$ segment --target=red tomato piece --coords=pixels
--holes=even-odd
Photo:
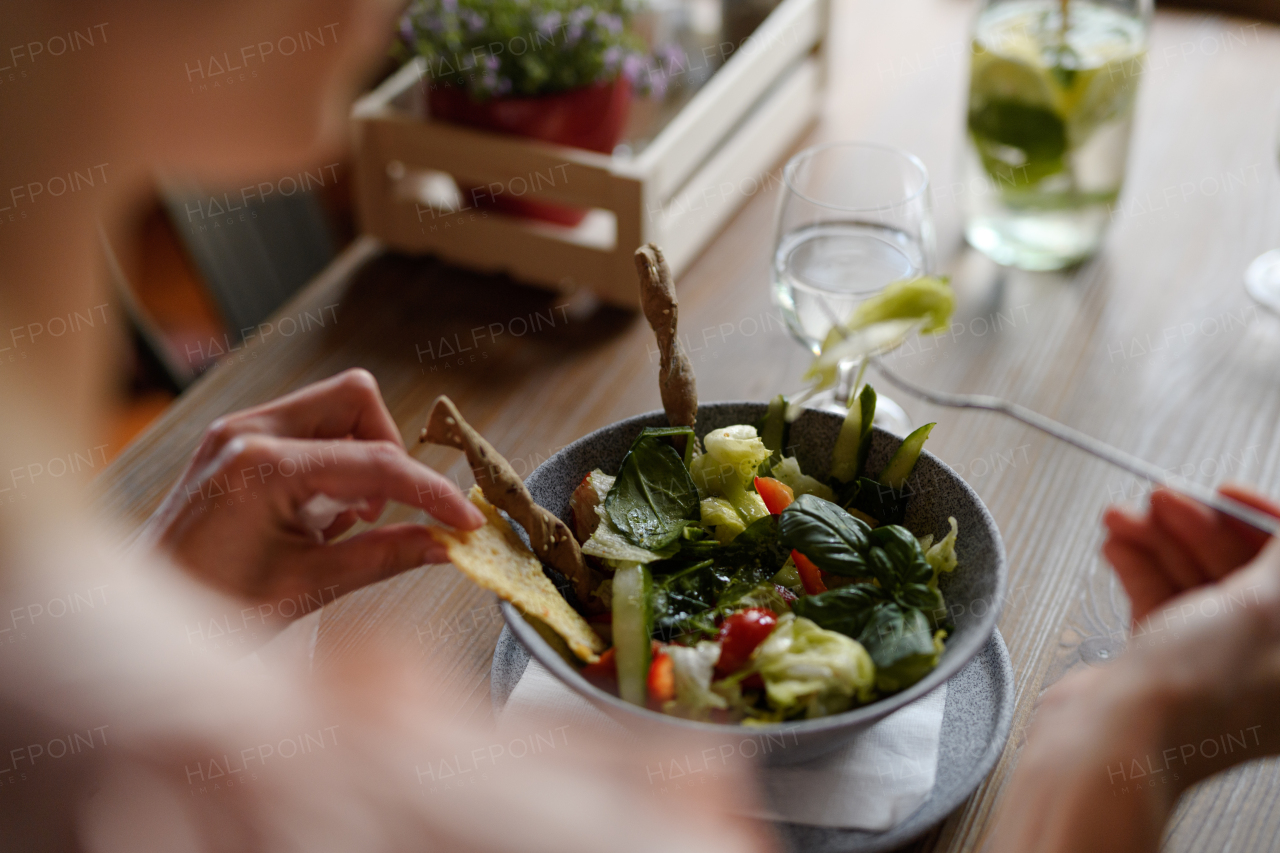
[[[771,515],[778,515],[794,501],[794,492],[790,487],[778,480],[768,477],[755,477],[754,481],[755,489],[760,495]]]
[[[600,688],[612,692],[617,693],[617,672],[615,654],[615,649],[611,647],[600,655],[599,661],[587,665],[579,672],[587,681]]]
[[[649,706],[660,710],[662,703],[675,698],[674,670],[673,661],[667,653],[659,653],[653,657],[647,679],[647,695]]]
[[[821,570],[806,557],[794,549],[791,555],[801,579],[806,593],[811,595],[826,592],[827,588],[822,579]]]
[[[777,624],[777,615],[766,608],[751,608],[727,616],[720,628],[719,640],[721,644],[721,651],[716,667],[717,677],[724,677],[742,668],[748,661],[754,651],[769,635]]]

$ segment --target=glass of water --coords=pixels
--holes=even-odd
[[[809,148],[794,156],[783,169],[784,188],[779,208],[772,273],[774,296],[793,335],[817,356],[824,340],[833,327],[847,322],[856,306],[894,282],[932,273],[935,248],[927,170],[917,156],[893,147],[869,143],[839,142]],[[810,400],[808,404],[844,412],[859,365],[855,360],[840,365],[841,380],[833,391]],[[904,436],[911,426],[904,411],[890,399],[879,397],[876,424]]]
[[[1245,284],[1248,292],[1257,302],[1280,315],[1280,248],[1266,252],[1255,259],[1248,268],[1245,275]],[[1277,147],[1280,151],[1280,132],[1277,132]]]

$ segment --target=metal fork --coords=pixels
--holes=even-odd
[[[1158,466],[1105,443],[1037,412],[994,396],[939,392],[922,388],[907,380],[885,366],[878,355],[871,355],[869,361],[887,381],[907,393],[934,404],[946,407],[976,409],[997,412],[1021,422],[1161,487],[1177,492],[1273,536],[1280,535],[1280,519],[1224,495],[1212,489],[1170,474]]]

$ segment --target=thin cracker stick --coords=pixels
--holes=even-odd
[[[535,502],[507,460],[472,427],[467,423],[451,400],[443,395],[436,399],[419,439],[464,450],[481,489],[488,501],[503,510],[522,526],[528,534],[534,553],[560,571],[572,584],[583,607],[589,607],[593,584],[591,572],[585,563],[578,544],[568,527],[553,514]]]

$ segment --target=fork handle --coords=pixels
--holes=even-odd
[[[1007,401],[997,400],[995,405],[975,405],[970,407],[997,411],[1070,444],[1086,452],[1147,480],[1153,484],[1180,493],[1272,536],[1280,535],[1280,519],[1224,495],[1217,491],[1179,476],[1171,475],[1167,470],[1029,409]]]
[[[877,358],[876,365],[881,374],[897,387],[936,404],[954,408],[968,408],[998,412],[1065,442],[1087,453],[1160,486],[1182,494],[1272,536],[1280,535],[1280,519],[1224,495],[1212,489],[1178,476],[1171,476],[1168,471],[1035,411],[999,398],[983,395],[963,395],[934,392],[916,388],[886,368]]]

